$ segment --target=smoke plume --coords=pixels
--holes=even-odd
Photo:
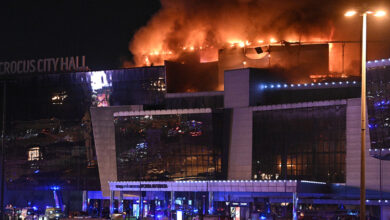
[[[175,60],[184,54],[198,50],[204,62],[218,60],[216,49],[235,44],[241,46],[256,46],[256,44],[266,44],[284,41],[295,42],[323,42],[335,40],[360,41],[360,28],[361,22],[358,18],[347,20],[343,15],[355,1],[347,0],[329,0],[325,1],[305,0],[294,1],[288,0],[161,0],[161,8],[152,18],[147,25],[138,30],[129,44],[129,48],[134,57],[132,66],[163,65],[164,60]],[[345,63],[345,69],[352,68],[349,65],[359,58],[359,44],[355,42],[345,47],[347,57]],[[336,44],[332,46],[335,56],[330,58],[332,66],[332,58],[337,66],[331,67],[331,71],[341,71],[341,44]],[[377,57],[372,55],[369,48],[368,59]],[[382,27],[376,31],[380,32],[387,29]],[[383,33],[379,33],[375,36],[381,36],[386,39]],[[359,70],[353,66],[354,70]],[[379,48],[383,48],[382,44]]]
[[[219,48],[232,43],[244,43],[249,44],[261,42],[267,43],[272,38],[276,40],[303,41],[328,40],[332,39],[333,28],[332,19],[338,13],[334,10],[338,1],[333,0],[323,3],[319,1],[305,0],[301,1],[281,0],[276,1],[264,0],[188,0],[184,1],[174,0],[161,0],[161,10],[151,19],[147,25],[139,30],[134,36],[130,44],[130,50],[134,56],[136,66],[151,64],[151,60],[156,56],[161,58],[177,56],[184,51],[197,49],[206,50],[211,47]],[[156,64],[161,64],[161,60],[155,59]]]

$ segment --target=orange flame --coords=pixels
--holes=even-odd
[[[310,0],[303,0],[304,3],[297,3],[287,0],[283,0],[277,4],[273,1],[265,2],[243,0],[225,1],[216,7],[215,1],[203,0],[189,0],[185,1],[169,0],[161,0],[161,10],[155,14],[146,26],[137,31],[130,43],[129,48],[134,57],[135,66],[156,65],[162,65],[165,60],[174,60],[185,54],[202,50],[208,51],[226,47],[254,47],[265,44],[273,44],[279,42],[303,42],[307,41],[314,42],[331,40],[332,35],[328,34],[334,25],[330,22],[331,13],[326,14],[329,8],[321,4],[315,5],[311,4],[312,8],[311,13],[307,13],[307,4]],[[296,12],[307,15],[305,21],[295,20],[288,16],[292,8]],[[218,54],[212,58],[208,54],[207,58],[200,57],[202,61],[218,59]],[[311,21],[310,18],[317,19],[316,23]],[[319,14],[323,15],[320,19]]]

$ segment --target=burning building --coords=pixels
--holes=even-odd
[[[274,16],[270,16],[264,11],[263,20],[247,15],[256,13],[246,6],[254,4],[254,8],[261,7],[257,3],[237,1],[233,1],[221,7],[227,7],[225,12],[216,8],[214,12],[218,15],[211,17],[194,15],[192,19],[182,14],[190,8],[201,12],[210,12],[210,3],[203,1],[197,2],[189,1],[180,5],[168,0],[162,2],[162,9],[150,21],[148,25],[140,29],[134,36],[130,44],[130,50],[134,56],[134,62],[132,66],[146,66],[165,65],[167,74],[167,86],[168,92],[222,91],[224,87],[224,71],[232,69],[248,68],[271,68],[282,74],[286,81],[293,83],[307,83],[312,81],[311,76],[317,75],[321,77],[329,75],[329,54],[332,52],[328,43],[332,38],[332,26],[323,21],[315,21],[321,24],[319,28],[308,27],[306,23],[301,21],[299,30],[286,28],[275,33],[281,18],[276,21]],[[267,20],[275,22],[275,26],[267,28],[265,24]],[[226,11],[231,12],[234,19],[227,18]],[[330,35],[322,34],[326,32],[331,33]],[[237,8],[243,9],[237,12]],[[335,75],[341,77],[341,73]],[[293,19],[292,23],[298,22]],[[299,8],[297,13],[301,13]]]
[[[278,68],[290,73],[284,76],[288,81],[297,82],[309,81],[310,75],[328,73],[329,59],[328,60],[329,55],[328,44],[291,44],[285,41],[284,44],[278,45],[270,45],[255,47],[234,47],[219,50],[218,74],[219,78],[219,84],[223,84],[223,77],[224,71],[231,69],[244,68]]]
[[[271,67],[284,68],[289,72],[288,76],[296,82],[309,82],[312,78],[316,79],[328,76],[359,76],[359,38],[358,21],[346,20],[343,15],[345,10],[351,2],[330,0],[325,4],[318,2],[307,0],[296,2],[285,0],[278,1],[232,0],[221,1],[191,0],[180,2],[173,0],[161,0],[161,8],[147,23],[136,32],[129,44],[129,50],[133,56],[133,61],[123,67],[165,65],[165,61],[184,63],[182,59],[192,53],[197,54],[199,63],[218,62],[218,73],[212,70],[208,70],[207,79],[202,82],[207,83],[217,75],[218,82],[212,82],[208,88],[218,84],[213,90],[223,91],[223,71],[227,69],[234,69],[247,67],[266,68]],[[194,88],[192,84],[192,77],[201,75],[197,71],[191,72],[192,68],[176,73],[171,67],[167,67],[168,75],[179,75],[183,79],[188,78],[188,88],[172,90],[168,87],[169,92],[200,91],[205,91],[204,88]],[[388,51],[389,46],[379,42],[377,38],[369,37],[369,48],[376,48],[368,52],[368,59],[376,59],[389,56]],[[377,33],[381,31],[376,27],[372,27]],[[381,36],[387,36],[382,31]],[[315,75],[308,79],[308,75]]]
[[[168,56],[164,63],[167,75],[167,84],[168,92],[187,92],[214,91],[223,90],[224,86],[224,71],[233,69],[248,68],[262,68],[275,69],[274,73],[278,75],[285,81],[292,83],[308,83],[312,81],[311,77],[316,74],[321,76],[329,74],[329,48],[328,44],[304,44],[283,42],[283,44],[276,44],[252,46],[242,46],[235,44],[229,46],[222,49],[215,49],[217,52],[217,59],[212,58],[213,62],[205,62],[208,60],[201,56],[206,56],[211,53],[202,53],[202,50],[183,53],[178,57],[170,60]]]
[[[269,183],[274,186],[295,180],[330,186],[339,186],[333,183],[345,183],[345,190],[355,190],[358,185],[356,143],[354,138],[360,131],[354,123],[358,122],[360,86],[358,80],[334,75],[329,74],[329,45],[320,41],[332,39],[311,29],[290,40],[290,29],[280,34],[271,31],[287,27],[275,21],[274,17],[264,16],[260,23],[256,19],[250,26],[247,19],[267,10],[254,11],[244,5],[259,6],[251,1],[231,1],[221,8],[215,7],[215,14],[209,13],[204,1],[188,1],[180,3],[164,0],[162,11],[150,22],[150,28],[142,28],[131,45],[136,68],[75,73],[20,75],[7,85],[8,119],[13,122],[8,124],[6,178],[7,188],[12,190],[7,199],[19,196],[16,190],[56,190],[65,192],[78,191],[85,208],[88,200],[99,201],[110,198],[110,211],[114,210],[115,190],[109,189],[109,181],[168,181],[176,183],[183,180],[206,181],[248,181]],[[379,66],[370,94],[383,94],[369,101],[371,143],[366,148],[383,154],[367,155],[371,171],[366,186],[374,192],[369,195],[373,205],[379,206],[378,194],[383,199],[390,199],[390,178],[378,170],[390,168],[388,161],[379,161],[374,158],[386,159],[390,153],[384,147],[388,139],[387,126],[388,101],[382,77],[388,72],[388,63]],[[118,210],[123,209],[123,201],[137,213],[137,200],[145,194],[145,206],[164,202],[149,192],[148,187],[156,189],[153,182],[139,187],[123,186],[131,194],[120,193]],[[354,205],[358,199],[356,193],[330,201],[331,194],[327,191],[311,195],[308,199],[316,198],[317,206],[327,202]],[[253,204],[259,201],[276,199],[261,187],[258,195],[233,192],[226,197]],[[226,204],[226,198],[209,196],[209,204]],[[206,195],[199,194],[203,199],[193,203],[194,211],[205,204]],[[186,11],[207,12],[197,14],[187,13],[199,19],[188,19]],[[284,196],[283,201],[291,202],[291,194],[278,194]],[[315,43],[301,43],[315,38],[317,33],[319,41]],[[221,13],[228,8],[232,12],[230,17]],[[267,29],[262,23],[273,23],[272,28]],[[288,41],[272,39],[272,34]],[[330,76],[340,77],[336,79],[324,80]],[[277,207],[281,200],[273,200]]]
[[[287,70],[290,82],[310,82],[309,75],[328,75],[330,69],[334,72],[335,68],[328,67],[334,64],[329,62],[329,53],[336,52],[327,43],[335,40],[335,29],[337,23],[333,22],[336,14],[334,9],[339,2],[332,1],[325,5],[309,1],[296,2],[284,1],[276,3],[268,1],[236,0],[209,2],[204,0],[179,2],[171,0],[161,0],[161,9],[151,18],[149,22],[134,35],[129,45],[129,49],[133,56],[133,66],[142,66],[165,65],[168,60],[167,75],[180,75],[181,79],[188,77],[188,81],[193,81],[194,76],[199,77],[203,75],[208,78],[203,83],[212,83],[206,88],[215,87],[211,90],[223,91],[223,72],[228,69],[235,69],[248,67],[261,68],[275,68]],[[171,65],[173,61],[186,65],[189,54],[195,54],[196,59],[191,60],[200,63],[217,62],[218,70],[214,67],[210,69],[199,63],[199,68],[208,69],[206,74],[201,74],[197,68],[189,68],[184,72],[179,69],[177,74],[175,69],[181,65]],[[194,88],[193,83],[186,83],[180,82],[190,86],[171,91],[168,85],[169,92],[205,91],[204,85]],[[195,62],[191,62],[193,67]],[[212,81],[217,78],[216,82]]]

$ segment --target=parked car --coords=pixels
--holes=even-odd
[[[40,220],[49,220],[65,218],[65,215],[60,208],[46,208],[45,213],[45,215],[41,217],[40,216]]]

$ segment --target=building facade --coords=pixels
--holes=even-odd
[[[111,161],[116,161],[116,176],[111,176],[111,189],[107,181],[101,181],[103,196],[110,196],[114,199],[115,184],[127,183],[144,184],[136,181],[190,181],[227,181],[268,181],[303,180],[328,184],[332,189],[323,190],[336,198],[329,200],[319,197],[313,204],[322,204],[335,205],[339,203],[348,204],[357,208],[359,195],[357,189],[360,184],[360,82],[354,78],[344,79],[343,78],[298,84],[292,84],[285,81],[276,81],[264,76],[268,70],[247,68],[225,71],[225,92],[167,94],[160,110],[129,110],[113,111],[108,108],[90,110],[99,114],[92,113],[92,121],[97,120],[103,115],[109,118],[116,135],[111,137]],[[372,118],[378,118],[385,121],[381,126],[385,126],[386,116],[371,110],[376,109],[377,101],[368,101],[370,123],[366,148],[366,186],[369,191],[367,198],[378,202],[369,204],[383,210],[387,210],[390,179],[386,172],[390,167],[390,161],[379,160],[372,155],[374,138],[370,139],[375,127],[371,125]],[[251,195],[239,194],[250,201],[269,199],[276,201],[272,195],[249,196]],[[369,69],[369,80],[381,85],[371,74],[379,70]],[[378,93],[378,87],[370,86],[367,94]],[[219,100],[223,97],[223,104],[210,104],[209,100]],[[167,155],[172,155],[171,149],[175,149],[176,156],[162,156],[162,147]],[[152,192],[148,187],[139,187],[140,191]],[[381,72],[384,76],[389,70],[382,66]],[[338,186],[344,186],[344,194],[340,193]],[[105,164],[99,163],[99,169],[106,169]],[[217,121],[224,118],[216,125],[206,120]],[[159,159],[164,157],[169,158],[162,164]],[[380,213],[380,209],[375,211],[373,207],[371,213]],[[126,170],[128,176],[124,177],[122,170]],[[218,200],[226,203],[226,198]],[[301,191],[303,201],[305,193]],[[209,131],[211,123],[213,132]],[[126,197],[118,197],[120,201]],[[205,115],[200,119],[200,113]],[[293,197],[289,195],[290,203]],[[213,140],[207,139],[211,135]]]
[[[311,205],[327,205],[334,206],[341,202],[357,209],[360,174],[360,81],[353,78],[341,78],[318,80],[300,84],[274,77],[269,69],[256,69],[248,68],[224,71],[224,91],[184,93],[166,93],[166,79],[164,66],[143,68],[75,73],[36,75],[20,75],[7,80],[5,91],[7,144],[6,183],[9,192],[8,201],[19,197],[12,193],[23,187],[27,190],[52,190],[56,186],[64,192],[77,191],[85,211],[95,204],[85,204],[90,198],[104,208],[104,200],[111,200],[111,212],[114,212],[115,202],[118,210],[131,209],[131,213],[144,212],[142,198],[146,198],[149,211],[156,207],[150,202],[160,200],[160,208],[174,210],[186,205],[210,214],[226,214],[226,202],[247,203],[247,212],[263,211],[271,206],[280,211],[297,208],[294,198],[300,196],[305,211]],[[368,66],[368,126],[366,152],[366,183],[368,191],[368,199],[376,202],[369,203],[373,214],[389,208],[390,178],[386,171],[390,168],[388,127],[390,123],[388,77],[390,63],[386,60]],[[209,189],[208,184],[212,185],[214,181],[231,181],[237,185],[237,190],[218,190],[219,185]],[[176,188],[159,195],[151,193],[153,188],[172,184],[180,183]],[[239,191],[246,181],[260,184],[256,195],[250,190]],[[198,194],[180,184],[195,184],[190,181],[203,181]],[[277,190],[278,184],[282,185],[290,181],[297,183],[283,195]],[[315,190],[317,185],[328,186],[317,190],[327,196],[316,197]],[[123,183],[136,186],[118,188]],[[305,192],[303,185],[314,189]],[[286,209],[280,207],[282,203],[288,203]],[[122,191],[116,196],[114,191]]]

